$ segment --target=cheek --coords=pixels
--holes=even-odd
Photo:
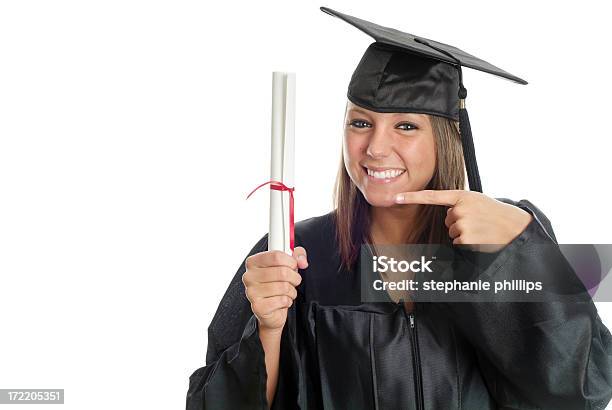
[[[432,138],[424,138],[413,141],[406,142],[401,150],[404,162],[413,173],[426,174],[432,174],[435,167],[435,146]]]
[[[357,135],[346,135],[345,133],[343,148],[345,161],[346,165],[358,163],[362,158],[367,147],[367,138]]]

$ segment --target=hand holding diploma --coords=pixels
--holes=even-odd
[[[519,235],[526,228],[533,218],[528,212],[518,207],[499,201],[479,192],[463,190],[424,190],[397,194],[394,201],[399,204],[420,204],[449,206],[445,222],[449,235],[453,240],[453,244],[476,245],[471,248],[487,252],[497,252]]]
[[[303,247],[294,248],[294,226],[293,203],[295,112],[295,73],[274,72],[272,78],[271,164],[269,181],[258,186],[247,197],[264,185],[270,184],[270,201],[268,251],[253,255],[246,260],[246,271],[243,276],[246,293],[261,330],[267,332],[271,330],[280,333],[287,319],[287,310],[297,296],[296,286],[302,281],[297,269],[306,263],[306,253]]]
[[[258,320],[261,331],[281,332],[287,318],[287,312],[297,295],[296,287],[301,283],[302,279],[297,269],[305,269],[308,265],[306,252],[303,247],[296,247],[292,255],[288,255],[284,252],[276,250],[266,251],[255,254],[245,260],[246,270],[242,277],[246,290],[247,299],[251,302],[251,308]]]

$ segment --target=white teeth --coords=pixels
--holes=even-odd
[[[367,170],[367,174],[375,178],[384,179],[388,179],[396,177],[402,174],[405,170],[396,169],[392,169],[383,171],[375,171],[368,169]]]

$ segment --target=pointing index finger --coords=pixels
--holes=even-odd
[[[401,193],[396,195],[395,202],[399,204],[420,204],[437,205],[454,206],[466,191],[462,190],[422,190],[420,191],[412,191]]]

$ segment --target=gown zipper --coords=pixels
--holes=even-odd
[[[417,333],[416,318],[415,312],[416,310],[416,303],[412,312],[408,316],[404,305],[402,304],[405,316],[406,316],[409,322],[412,345],[412,350],[414,374],[416,395],[416,400],[417,410],[424,410],[424,403],[422,385],[422,380],[420,356]]]

